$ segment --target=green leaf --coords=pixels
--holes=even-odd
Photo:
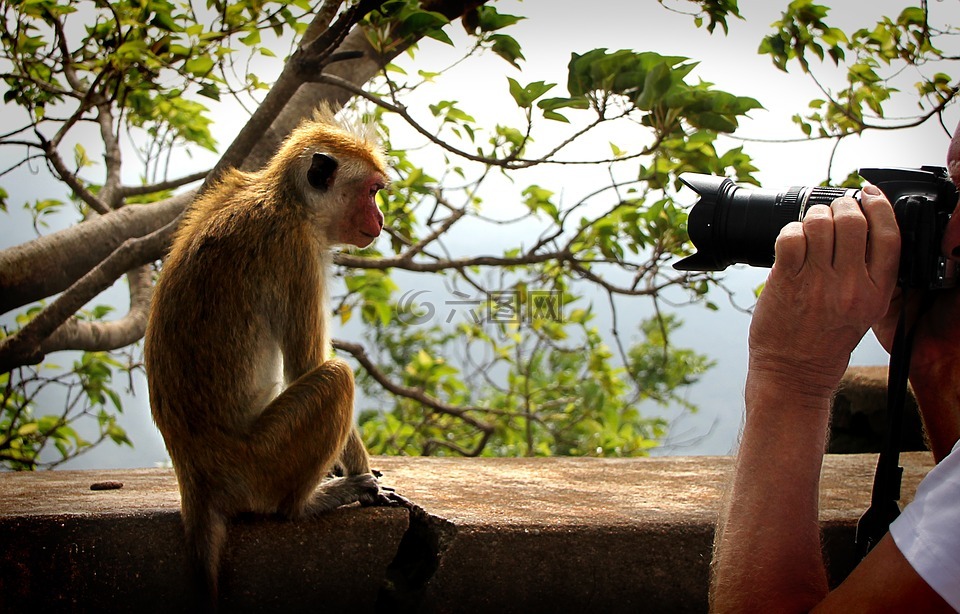
[[[537,102],[537,106],[543,111],[545,118],[562,122],[569,123],[569,119],[557,112],[558,109],[568,108],[577,109],[589,109],[589,101],[584,98],[545,98]]]
[[[93,320],[101,320],[115,310],[114,306],[106,305],[97,305],[92,308],[89,312],[89,317]]]
[[[115,422],[111,422],[106,431],[107,436],[117,445],[127,445],[131,447],[134,445],[127,435],[125,430],[116,424]]]
[[[115,409],[119,412],[123,411],[121,398],[116,391],[108,388],[105,392],[110,399]]]
[[[88,156],[85,149],[82,144],[78,143],[74,145],[74,158],[77,170],[94,165],[94,163]]]
[[[506,35],[498,34],[489,36],[492,43],[491,50],[516,68],[520,68],[518,61],[525,59],[521,51],[519,43],[512,37]]]
[[[926,26],[927,16],[926,12],[920,7],[912,6],[904,9],[897,18],[897,22],[901,27],[914,26]]]
[[[40,431],[40,427],[39,423],[35,422],[30,422],[22,425],[17,431],[17,435],[23,437],[29,436],[37,433]]]
[[[260,44],[261,38],[260,31],[257,29],[252,29],[247,35],[239,39],[242,43],[248,46],[252,46]]]
[[[530,108],[535,100],[541,97],[548,91],[553,88],[556,84],[548,84],[542,81],[535,82],[531,83],[526,86],[522,86],[514,79],[508,77],[509,89],[511,95],[521,108]]]
[[[544,212],[548,214],[552,219],[559,221],[559,211],[556,205],[552,202],[553,192],[537,185],[532,185],[523,190],[524,203],[531,213]]]
[[[527,18],[500,13],[492,6],[484,5],[477,8],[477,18],[478,26],[481,32],[490,32],[502,29],[515,24]]]
[[[165,31],[173,33],[183,30],[175,20],[170,12],[164,11],[157,11],[154,15],[150,22],[151,25]],[[162,3],[153,3],[154,8],[162,5]]]
[[[198,94],[216,101],[220,101],[220,90],[215,84],[211,83],[204,83],[198,91]]]
[[[654,66],[646,73],[642,90],[640,95],[634,100],[639,108],[645,110],[650,110],[657,104],[670,88],[673,78],[670,67],[665,63],[659,63]]]
[[[188,59],[184,64],[184,69],[193,75],[202,77],[207,75],[212,70],[215,65],[214,59],[207,55],[203,55]]]
[[[446,44],[450,46],[456,46],[445,30],[438,29],[428,31],[425,35],[427,37],[438,41]]]
[[[48,415],[40,417],[37,423],[40,432],[45,435],[48,435],[60,426],[60,419],[56,416]]]

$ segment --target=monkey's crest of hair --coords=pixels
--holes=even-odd
[[[284,193],[283,200],[300,200],[312,193],[306,182],[306,169],[310,164],[313,154],[337,152],[334,156],[339,165],[336,173],[343,179],[368,175],[370,171],[376,171],[385,177],[387,166],[385,155],[376,137],[376,129],[373,124],[353,123],[338,120],[330,106],[324,105],[315,111],[312,118],[304,120],[287,138],[267,167],[261,173],[261,184],[286,188],[299,185],[298,194]]]
[[[385,153],[377,138],[376,127],[374,123],[353,122],[337,119],[335,110],[326,103],[315,110],[312,117],[304,120],[288,136],[268,164],[258,172],[248,172],[232,169],[225,172],[219,182],[226,191],[231,193],[256,186],[259,198],[264,201],[307,204],[304,197],[310,193],[305,178],[313,154],[337,152],[336,159],[341,165],[337,172],[348,177],[376,171],[386,177],[387,163]]]
[[[301,152],[310,155],[315,152],[320,152],[325,147],[341,153],[349,158],[354,158],[368,162],[380,171],[385,171],[386,165],[383,152],[377,138],[376,127],[374,123],[352,122],[338,119],[333,109],[325,104],[314,111],[312,118],[303,120],[300,124],[287,138],[275,157],[274,161],[283,159]]]
[[[339,130],[358,139],[368,147],[381,151],[376,124],[371,121],[364,122],[358,118],[352,121],[344,117],[337,118],[338,110],[329,104],[324,102],[314,110],[312,118],[303,120],[298,128],[312,123],[325,125]]]

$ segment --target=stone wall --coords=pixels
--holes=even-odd
[[[458,459],[377,457],[373,462],[384,474],[382,481],[413,502],[414,508],[344,508],[311,520],[293,522],[247,517],[232,523],[222,571],[222,612],[700,612],[706,609],[708,568],[715,519],[731,459],[727,457],[679,457],[620,460],[579,458],[521,459]],[[175,478],[170,469],[0,474],[0,611],[85,612],[189,612],[188,585]],[[853,566],[853,537],[856,521],[869,503],[875,455],[828,456],[824,464],[821,519],[833,581],[841,580]],[[904,454],[903,502],[911,500],[917,484],[933,463],[927,453]],[[122,489],[90,490],[92,483],[122,482]]]

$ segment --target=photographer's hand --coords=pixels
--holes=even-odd
[[[793,394],[817,403],[833,393],[848,364],[850,354],[873,323],[877,322],[885,313],[894,289],[899,256],[899,233],[890,203],[874,188],[868,187],[862,198],[862,208],[851,198],[838,199],[831,207],[813,206],[802,221],[785,226],[776,243],[776,260],[757,305],[750,331],[750,374]]]
[[[829,589],[822,558],[818,521],[818,490],[831,396],[845,369],[851,352],[871,325],[883,316],[894,289],[899,255],[899,234],[893,212],[887,200],[871,189],[864,195],[862,210],[853,199],[838,199],[831,207],[813,206],[803,221],[789,224],[782,231],[776,243],[776,260],[755,311],[750,334],[750,367],[745,391],[746,419],[727,508],[722,512],[714,554],[713,607],[720,611],[771,610],[808,610],[825,598]]]

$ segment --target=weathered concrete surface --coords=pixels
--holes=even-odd
[[[189,596],[190,579],[183,542],[176,481],[172,470],[145,469],[116,471],[72,471],[0,475],[0,611],[89,612],[192,612],[194,605]],[[272,612],[373,610],[385,571],[409,525],[406,509],[352,507],[339,510],[317,518],[295,523],[266,519],[236,521],[231,526],[221,574],[222,611]],[[114,480],[124,483],[120,490],[91,491],[91,483]]]
[[[223,611],[619,612],[703,611],[706,607],[707,575],[714,521],[731,459],[703,457],[640,459],[458,459],[378,457],[373,464],[384,472],[383,481],[413,502],[416,508],[346,508],[313,520],[293,523],[251,518],[233,523],[223,574]],[[0,474],[0,600],[0,611],[27,608],[49,611],[173,611],[186,609],[182,588],[187,585],[175,480],[170,470],[144,470]],[[868,503],[876,455],[828,456],[824,467],[822,515],[827,553],[836,581],[853,566],[853,528]],[[903,503],[911,500],[917,484],[933,463],[926,453],[904,453]],[[90,491],[90,484],[108,479],[123,482],[121,490]]]
[[[728,456],[639,459],[382,459],[386,478],[427,513],[439,543],[435,572],[422,588],[420,611],[431,612],[673,612],[706,610],[707,580],[714,526],[722,492],[732,461]],[[828,456],[823,471],[821,514],[832,575],[839,582],[854,565],[853,537],[857,519],[868,506],[877,456],[869,455]],[[903,503],[912,499],[916,486],[933,464],[928,453],[904,453]]]

